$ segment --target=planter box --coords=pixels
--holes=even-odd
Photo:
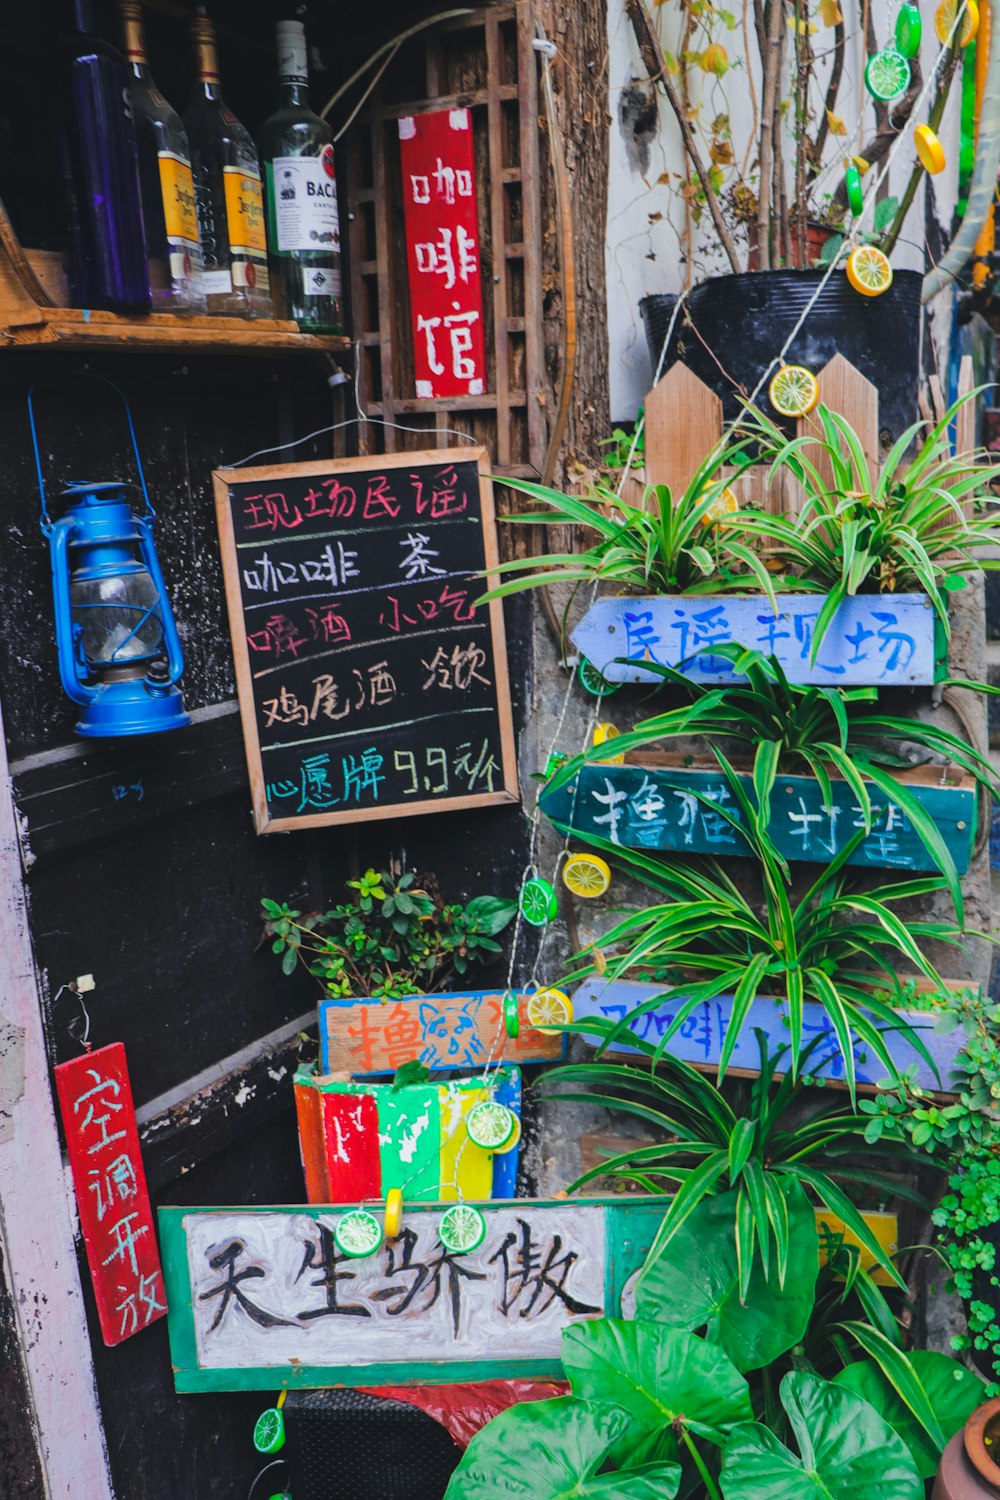
[[[578,774],[554,789],[542,788],[538,805],[558,829],[586,838],[596,835],[624,847],[723,856],[749,853],[736,831],[710,808],[712,803],[724,807],[730,815],[741,818],[725,776],[713,760],[691,766],[691,758],[672,752],[642,752],[629,757],[624,765],[595,763],[582,767]],[[780,854],[790,861],[827,862],[851,839],[860,825],[860,809],[847,782],[832,777],[833,809],[825,809],[819,782],[807,776],[779,775],[772,794],[768,832]],[[976,825],[976,784],[973,778],[952,768],[924,766],[898,774],[898,778],[933,819],[962,875],[969,867]],[[867,783],[876,826],[851,857],[850,865],[923,871],[937,868],[906,816],[871,782]],[[755,804],[751,773],[745,762],[735,764],[751,802]]]
[[[943,1036],[933,1031],[934,1017],[929,1011],[899,1011],[900,1021],[918,1031],[937,1068],[939,1079],[904,1035],[885,1033],[886,1048],[900,1070],[917,1064],[917,1083],[931,1091],[946,1089],[955,1059],[965,1040],[961,1027]],[[699,1005],[670,1042],[671,1055],[704,1071],[715,1073],[732,1010],[733,996],[723,995]],[[663,992],[665,985],[627,980],[608,980],[595,976],[582,983],[573,995],[574,1020],[599,1017],[621,1022],[637,1006]],[[775,1048],[788,1040],[787,1017],[783,1001],[762,996],[753,1003],[732,1058],[731,1072],[754,1077],[758,1072],[759,1053],[754,1028],[763,1030]],[[807,1001],[804,1008],[803,1039],[807,1043],[818,1036],[822,1039],[811,1056],[809,1073],[833,1082],[844,1083],[844,1065],[837,1038],[823,1006]],[[640,1040],[656,1046],[673,1019],[681,1003],[675,999],[636,1017],[629,1028]],[[883,1064],[858,1040],[854,1047],[857,1083],[872,1086],[886,1073]],[[639,1049],[624,1042],[615,1044],[614,1054],[646,1056]]]
[[[518,1038],[506,1037],[503,1016],[503,990],[487,991],[434,993],[393,1000],[366,998],[321,1001],[318,1006],[322,1073],[340,1072],[358,1077],[372,1077],[394,1072],[403,1063],[417,1058],[431,1069],[481,1069],[502,1059],[514,1064],[556,1060],[565,1054],[565,1036],[545,1035],[522,1023]]]
[[[493,1070],[487,1092],[480,1076],[441,1084],[413,1084],[394,1089],[391,1084],[365,1084],[300,1069],[294,1081],[301,1154],[309,1203],[345,1203],[384,1198],[392,1187],[401,1188],[405,1202],[471,1200],[514,1196],[520,1147],[498,1156],[475,1145],[468,1136],[463,1122],[471,1107],[491,1095],[521,1117],[521,1076],[516,1066]]]
[[[733,642],[777,657],[790,682],[839,686],[931,686],[945,671],[947,652],[940,625],[926,594],[856,595],[845,600],[827,629],[816,663],[809,663],[813,631],[825,595],[780,594],[777,614],[763,594],[685,596],[623,596],[596,600],[572,632],[573,645],[611,682],[628,683],[663,682],[641,664],[651,662],[681,670],[693,681],[718,684],[741,681],[728,660],[712,654],[711,646]]]

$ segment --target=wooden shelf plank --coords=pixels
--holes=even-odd
[[[351,342],[344,336],[304,334],[293,321],[199,316],[182,318],[162,313],[131,319],[107,311],[58,308],[38,310],[37,320],[0,325],[0,340],[7,348],[52,346],[87,348],[106,346],[121,350],[141,351],[167,349],[212,352],[221,354],[308,351],[319,352],[348,350]]]
[[[418,414],[431,414],[441,411],[491,411],[496,409],[497,399],[495,394],[486,393],[476,396],[469,395],[438,398],[395,398],[388,405],[390,415],[395,413]],[[511,391],[508,395],[507,402],[510,407],[523,407],[526,403],[526,395],[522,392]],[[380,402],[368,402],[367,409],[371,414],[386,415],[387,404]]]

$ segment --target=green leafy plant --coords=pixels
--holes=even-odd
[[[952,856],[936,824],[911,791],[894,777],[891,770],[913,764],[891,747],[913,744],[929,755],[942,755],[964,772],[974,777],[986,795],[991,796],[998,778],[990,762],[965,741],[934,723],[893,715],[879,705],[877,688],[842,689],[790,683],[776,657],[727,643],[714,647],[713,653],[732,662],[735,672],[747,680],[724,688],[696,683],[670,667],[645,664],[687,700],[642,722],[616,739],[615,753],[628,754],[693,734],[732,739],[753,749],[753,789],[762,823],[769,822],[771,796],[779,773],[815,776],[828,811],[833,805],[832,774],[849,784],[868,831],[873,825],[869,784],[873,784],[904,814],[946,880],[960,923],[963,915],[961,884]],[[564,763],[552,779],[553,788],[577,775],[582,765],[597,762],[606,753],[599,745]],[[942,684],[984,690],[988,688],[961,678]]]
[[[545,555],[505,563],[495,572],[522,575],[495,588],[483,598],[493,599],[554,582],[606,582],[637,593],[698,594],[734,591],[753,582],[774,602],[773,579],[754,550],[741,540],[732,526],[715,523],[732,476],[756,461],[747,440],[717,446],[703,462],[681,494],[675,496],[664,484],[648,489],[645,504],[632,504],[606,487],[597,486],[592,497],[573,496],[526,481],[503,481],[511,487],[543,503],[548,509],[504,518],[520,524],[582,526],[597,532],[598,540],[583,552]]]
[[[831,1500],[920,1500],[924,1488],[908,1436],[937,1454],[963,1420],[970,1393],[934,1408],[920,1367],[896,1343],[865,1322],[845,1318],[840,1327],[847,1347],[859,1346],[898,1402],[885,1399],[886,1415],[848,1386],[818,1376],[804,1350],[817,1276],[818,1242],[815,1221],[800,1184],[788,1178],[779,1190],[788,1215],[788,1279],[796,1283],[795,1301],[756,1263],[745,1298],[734,1296],[736,1255],[732,1205],[710,1200],[700,1203],[687,1227],[700,1258],[674,1238],[648,1256],[635,1289],[635,1316],[576,1322],[563,1332],[562,1360],[572,1396],[510,1408],[476,1434],[450,1482],[445,1500],[491,1500],[498,1494],[555,1500],[578,1496],[599,1500],[646,1500],[678,1493],[701,1500],[765,1500],[809,1494]],[[720,1267],[730,1266],[724,1308],[719,1311]],[[778,1320],[774,1315],[776,1292],[784,1301]],[[933,1369],[932,1389],[937,1390],[941,1374]],[[838,1274],[828,1266],[820,1277]]]
[[[640,407],[636,415],[636,423],[638,434],[628,432],[622,427],[613,428],[611,436],[598,442],[598,447],[604,450],[602,462],[609,471],[618,472],[627,466],[634,468],[642,467],[645,462],[645,428],[643,424],[644,409]]]
[[[872,220],[872,230],[857,237],[855,243],[879,243],[892,227],[899,211],[899,198],[892,196],[883,199],[875,205]],[[824,243],[815,264],[823,269],[839,258],[845,243],[845,235],[841,233],[833,233]]]
[[[692,1066],[663,1051],[656,1067],[602,1061],[572,1064],[550,1070],[535,1088],[546,1098],[599,1105],[640,1119],[662,1133],[663,1138],[614,1155],[570,1184],[571,1193],[602,1177],[631,1182],[649,1192],[674,1193],[656,1238],[657,1248],[673,1239],[707,1197],[721,1193],[733,1220],[734,1281],[728,1263],[720,1270],[712,1301],[719,1314],[731,1296],[730,1315],[739,1320],[756,1255],[765,1277],[769,1273],[773,1239],[779,1286],[802,1287],[801,1269],[789,1275],[787,1213],[781,1190],[790,1180],[800,1183],[845,1224],[889,1276],[900,1281],[893,1264],[840,1184],[848,1182],[890,1199],[900,1186],[888,1172],[912,1168],[920,1153],[898,1140],[865,1149],[868,1117],[851,1109],[843,1098],[782,1072],[788,1049],[769,1050],[766,1036],[756,1031],[761,1071],[752,1081],[735,1083],[729,1100]],[[612,1021],[600,1017],[571,1023],[571,1030],[608,1039],[616,1027]],[[802,1066],[807,1069],[823,1039],[815,1038],[803,1049]],[[653,1045],[633,1036],[628,1040],[652,1061],[658,1053]],[[684,1238],[694,1258],[704,1255],[703,1244]],[[712,1220],[709,1238],[716,1244],[727,1243]],[[776,1326],[781,1319],[777,1293],[772,1308]]]
[[[982,452],[953,454],[948,433],[961,406],[977,392],[954,403],[937,424],[916,423],[901,435],[881,465],[869,460],[859,436],[846,419],[821,405],[817,409],[818,430],[790,440],[760,412],[747,413],[744,429],[755,436],[772,475],[786,469],[803,489],[804,501],[798,517],[741,511],[736,524],[768,549],[779,564],[794,573],[796,589],[826,594],[814,626],[811,650],[813,662],[835,612],[850,594],[919,591],[926,593],[947,637],[949,593],[965,587],[969,571],[1000,568],[1000,523],[983,508],[994,503],[988,487],[996,472]],[[921,434],[925,435],[914,459],[906,456]],[[965,501],[978,507],[971,516],[965,513]]]
[[[628,1033],[631,1018],[676,1000],[676,1011],[658,1046],[661,1053],[699,1005],[726,993],[735,997],[718,1068],[722,1079],[758,996],[782,1001],[787,1009],[790,1072],[796,1076],[801,1063],[805,1001],[817,1001],[827,1013],[843,1059],[844,1075],[853,1099],[856,1082],[854,1039],[859,1039],[891,1076],[897,1072],[881,1031],[885,1027],[899,1034],[934,1067],[922,1039],[877,992],[879,985],[902,997],[898,968],[905,962],[940,988],[941,979],[918,945],[923,938],[957,943],[960,933],[951,923],[900,919],[894,904],[946,888],[940,878],[917,878],[869,888],[849,879],[843,869],[865,833],[859,829],[801,896],[792,896],[787,865],[773,848],[759,814],[724,755],[716,748],[713,752],[729,783],[739,819],[715,802],[711,810],[729,823],[759,866],[764,898],[760,909],[719,860],[656,857],[590,835],[588,840],[611,856],[624,871],[660,893],[660,900],[623,916],[603,935],[601,959],[586,958],[563,980],[566,985],[600,970],[613,980],[628,978],[664,983],[663,991],[635,1007],[607,1040]]]
[[[488,895],[475,897],[466,904],[446,904],[416,886],[416,875],[407,872],[397,877],[370,869],[356,880],[346,882],[354,897],[323,912],[304,912],[266,898],[262,902],[265,932],[285,974],[291,974],[300,963],[320,981],[324,994],[331,997],[364,996],[391,998],[438,989],[454,975],[464,975],[472,964],[487,962],[502,951],[495,939],[515,917],[515,901]]]

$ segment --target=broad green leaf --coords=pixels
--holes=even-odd
[[[766,1277],[759,1259],[755,1257],[750,1273],[748,1294],[741,1302],[735,1219],[738,1195],[734,1190],[703,1201],[654,1259],[648,1259],[637,1284],[637,1316],[657,1320],[671,1327],[690,1330],[705,1329],[707,1338],[721,1347],[739,1370],[746,1371],[766,1366],[802,1339],[812,1312],[818,1268],[818,1237],[814,1213],[800,1186],[788,1177],[778,1183],[789,1212],[788,1258],[784,1287],[779,1283],[776,1265]]]
[[[720,1447],[734,1426],[752,1417],[748,1383],[719,1347],[682,1330],[651,1321],[606,1319],[572,1324],[562,1334],[562,1363],[574,1394],[589,1401],[613,1402],[627,1411],[631,1420],[608,1456],[621,1466],[645,1459],[670,1432],[682,1427]]]
[[[779,1392],[801,1455],[795,1454],[766,1428],[754,1423],[737,1428],[725,1446],[720,1484],[725,1500],[924,1500],[924,1485],[903,1441],[867,1403],[849,1391],[802,1370],[785,1375]]]
[[[466,907],[466,915],[477,931],[492,937],[497,935],[505,929],[513,919],[518,908],[515,901],[489,895],[471,898]]]
[[[545,1401],[519,1403],[500,1413],[474,1436],[447,1488],[444,1500],[494,1500],[500,1495],[527,1500],[649,1500],[668,1500],[677,1494],[681,1470],[675,1462],[657,1464],[627,1474],[596,1474],[608,1459],[609,1451],[630,1425],[627,1411],[605,1403],[563,1397]]]
[[[852,1391],[869,1403],[899,1435],[910,1451],[922,1478],[931,1478],[935,1474],[941,1451],[875,1362],[864,1359],[847,1366],[834,1377],[834,1383]],[[986,1385],[980,1377],[947,1355],[928,1351],[914,1351],[907,1356],[929,1400],[946,1442],[963,1427],[969,1415],[985,1398]]]

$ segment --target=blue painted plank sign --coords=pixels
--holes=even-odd
[[[722,770],[683,766],[678,755],[675,764],[628,762],[623,765],[596,763],[583,766],[573,778],[542,789],[538,806],[560,831],[599,837],[627,848],[653,849],[724,856],[749,852],[736,829],[713,808],[720,808],[742,823],[743,816]],[[767,831],[780,854],[790,861],[827,862],[864,826],[863,812],[847,783],[832,777],[833,806],[826,808],[818,781],[806,776],[778,775],[771,799],[771,815]],[[976,825],[976,786],[973,778],[948,768],[923,768],[900,775],[900,780],[933,819],[951,853],[960,874],[968,870]],[[902,810],[871,782],[872,830],[849,859],[851,865],[920,871],[938,868]],[[752,803],[756,801],[750,773],[740,776]]]
[[[813,632],[825,596],[781,594],[776,612],[763,594],[756,595],[613,597],[594,602],[571,634],[574,645],[609,681],[634,683],[662,681],[642,665],[649,662],[681,669],[694,682],[722,683],[740,680],[728,659],[712,654],[712,646],[733,642],[776,657],[791,682],[847,686],[931,685],[936,679],[940,651],[934,611],[926,594],[850,596],[839,608],[824,635],[815,663],[810,662]]]
[[[364,1258],[342,1256],[333,1236],[347,1207],[160,1208],[159,1223],[168,1305],[168,1327],[176,1387],[179,1392],[397,1384],[448,1383],[497,1377],[562,1378],[561,1332],[575,1320],[621,1314],[666,1208],[664,1198],[480,1202],[487,1233],[479,1246],[463,1255],[446,1251],[437,1233],[446,1204],[405,1204],[401,1232]]]
[[[948,1088],[950,1074],[965,1037],[961,1029],[945,1034],[935,1033],[933,1014],[925,1011],[899,1011],[901,1022],[917,1030],[938,1071],[934,1072],[903,1034],[885,1033],[886,1048],[900,1069],[917,1064],[917,1083],[931,1091]],[[723,995],[699,1005],[668,1044],[671,1055],[702,1070],[715,1072],[732,1012],[733,996]],[[583,982],[573,994],[574,1020],[598,1017],[620,1023],[639,1005],[663,992],[664,985],[624,980],[609,980],[595,976]],[[761,997],[753,1002],[732,1057],[732,1069],[756,1073],[759,1069],[759,1051],[754,1029],[761,1029],[769,1039],[772,1051],[788,1041],[787,1014],[783,1001]],[[806,1001],[803,1030],[804,1043],[820,1038],[809,1062],[809,1073],[836,1082],[844,1080],[844,1064],[837,1037],[822,1005]],[[628,1028],[641,1041],[656,1046],[673,1020],[681,1002],[674,999],[635,1017]],[[886,1074],[884,1066],[861,1041],[854,1044],[857,1083],[871,1085]],[[647,1055],[623,1040],[614,1044],[615,1054]]]

